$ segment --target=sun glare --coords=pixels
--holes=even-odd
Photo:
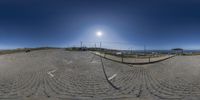
[[[102,32],[100,31],[99,31],[95,34],[99,37],[103,36],[102,35]]]

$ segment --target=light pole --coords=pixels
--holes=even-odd
[[[101,41],[100,43],[100,49],[101,47]]]
[[[83,48],[82,49],[83,45],[82,41],[81,40],[81,51]]]
[[[97,37],[99,37],[99,38],[104,34],[100,31],[99,31],[97,32],[96,33]],[[101,53],[102,42],[100,40],[100,51]]]
[[[96,42],[95,44],[95,52],[96,50]]]

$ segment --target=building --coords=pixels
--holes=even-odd
[[[183,49],[181,48],[173,48],[171,51],[172,54],[181,55],[183,55]]]

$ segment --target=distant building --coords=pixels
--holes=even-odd
[[[122,52],[116,52],[116,55],[122,55]]]
[[[181,48],[173,48],[171,51],[172,54],[181,55],[183,55],[183,49]]]

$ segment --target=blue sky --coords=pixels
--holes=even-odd
[[[169,49],[179,47],[186,49],[200,49],[200,12],[199,14],[200,6],[200,1],[196,0],[125,0],[58,0],[17,0],[0,0],[0,49],[29,47],[50,46],[64,47],[69,46],[79,46],[81,40],[87,46],[94,46],[95,43],[102,41],[102,46],[110,48],[127,49],[131,48],[138,49],[143,48],[144,44],[150,49]],[[95,35],[96,31],[100,31],[104,34],[100,38]]]

